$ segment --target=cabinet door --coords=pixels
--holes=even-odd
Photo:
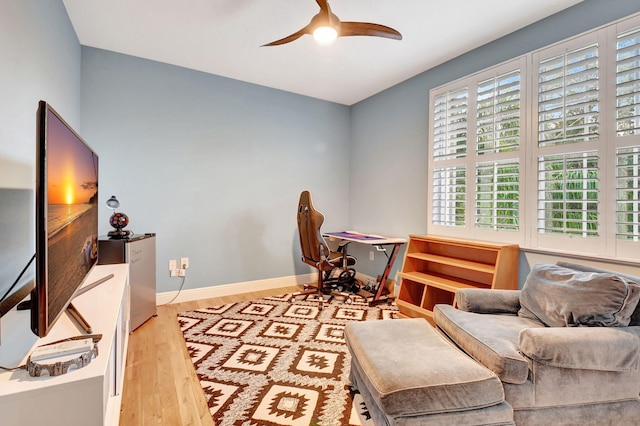
[[[131,317],[130,322],[132,331],[141,325],[152,316],[156,314],[156,251],[155,236],[132,241],[127,245],[127,260],[129,264],[129,274]]]

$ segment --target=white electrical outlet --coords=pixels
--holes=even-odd
[[[176,272],[177,272],[177,276],[182,277],[186,276],[185,275],[185,269],[177,269]]]
[[[176,260],[169,260],[169,271],[173,271],[173,270],[177,269],[177,264]]]
[[[370,261],[374,261],[375,257],[374,251],[370,251],[369,256]]]
[[[178,273],[178,269],[171,269],[170,272],[170,276],[173,277],[178,276],[177,273]]]
[[[180,259],[180,269],[187,269],[189,266],[189,259],[188,257],[184,257]]]

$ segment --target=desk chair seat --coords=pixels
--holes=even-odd
[[[320,310],[324,301],[323,295],[339,295],[347,297],[347,302],[351,301],[350,294],[333,290],[326,284],[331,274],[335,269],[340,268],[342,274],[355,275],[355,271],[348,267],[355,265],[356,259],[343,252],[331,251],[323,237],[320,230],[324,217],[320,212],[314,209],[309,191],[303,191],[300,196],[297,215],[298,228],[303,262],[317,269],[318,273],[317,286],[305,285],[304,291],[294,293],[294,301],[296,296],[315,294],[319,296]]]

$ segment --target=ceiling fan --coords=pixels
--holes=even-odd
[[[262,46],[273,46],[285,44],[294,41],[306,34],[313,35],[316,40],[322,44],[329,44],[338,37],[351,36],[374,36],[401,40],[402,36],[399,32],[392,28],[378,24],[362,22],[341,22],[337,16],[332,13],[327,0],[315,0],[320,8],[320,12],[313,17],[308,25],[294,33],[288,36]]]

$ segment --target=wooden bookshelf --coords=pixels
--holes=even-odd
[[[462,288],[501,289],[518,289],[518,268],[519,246],[515,244],[503,244],[425,235],[411,235],[399,277],[401,278],[400,290],[396,302],[402,316],[427,318],[433,324],[433,307],[437,304],[450,304],[455,306],[455,291]]]

